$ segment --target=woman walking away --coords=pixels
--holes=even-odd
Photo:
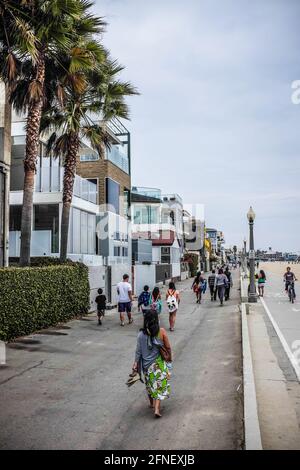
[[[220,268],[216,277],[215,284],[215,288],[217,289],[218,295],[220,302],[221,307],[223,304],[225,289],[227,285],[228,282],[227,277],[224,273],[222,268]]]
[[[170,282],[169,284],[169,288],[166,293],[166,299],[169,312],[169,317],[170,331],[174,332],[175,321],[176,319],[176,315],[180,301],[179,293],[176,289],[174,282]]]
[[[258,286],[259,296],[263,297],[264,293],[264,288],[266,280],[266,276],[264,271],[262,270],[260,270],[258,277]]]
[[[151,311],[155,311],[159,314],[161,313],[162,309],[162,303],[160,291],[158,287],[155,287],[152,292],[151,300],[150,305],[150,309]]]
[[[191,287],[194,291],[196,295],[196,303],[201,303],[202,295],[202,291],[205,279],[204,278],[201,272],[198,272],[195,278]]]
[[[154,409],[154,415],[157,419],[161,417],[160,405],[162,400],[169,398],[170,391],[170,387],[169,383],[172,358],[170,344],[165,330],[159,326],[158,314],[152,311],[145,314],[144,321],[144,326],[138,334],[135,361],[133,365],[133,370],[139,370],[144,372],[146,388],[150,404],[150,407]],[[168,362],[162,357],[161,348],[163,348],[164,354]]]

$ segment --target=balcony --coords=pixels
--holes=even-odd
[[[107,149],[106,154],[106,159],[110,161],[126,173],[129,174],[129,161],[127,151],[127,146],[121,144],[119,145],[114,145],[109,149]]]
[[[132,189],[132,193],[133,193],[149,197],[159,199],[160,201],[161,197],[161,190],[156,188],[143,187],[139,187],[133,186]]]

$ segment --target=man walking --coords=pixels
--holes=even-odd
[[[229,267],[227,266],[224,273],[226,276],[228,281],[225,288],[225,301],[229,300],[230,296],[230,289],[232,286],[232,276],[230,270],[229,272]]]
[[[133,300],[132,295],[132,288],[129,282],[129,277],[128,273],[123,275],[123,280],[117,284],[118,302],[118,310],[120,314],[120,325],[125,327],[125,311],[127,314],[128,322],[130,325],[133,321],[131,313],[132,301]]]
[[[211,299],[211,301],[216,301],[217,291],[217,290],[215,287],[215,280],[216,276],[214,268],[208,278],[208,283],[210,291]]]

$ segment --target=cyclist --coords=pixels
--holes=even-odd
[[[285,289],[286,292],[288,293],[289,286],[292,284],[297,280],[295,274],[292,272],[290,267],[287,267],[287,270],[284,275]],[[296,298],[296,295],[295,296]]]

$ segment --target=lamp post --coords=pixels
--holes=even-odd
[[[248,297],[248,301],[252,303],[257,302],[257,298],[255,282],[255,257],[254,242],[253,229],[255,217],[255,214],[252,208],[252,206],[250,206],[250,208],[247,214],[247,216],[249,223],[249,253],[250,275],[250,283]]]

